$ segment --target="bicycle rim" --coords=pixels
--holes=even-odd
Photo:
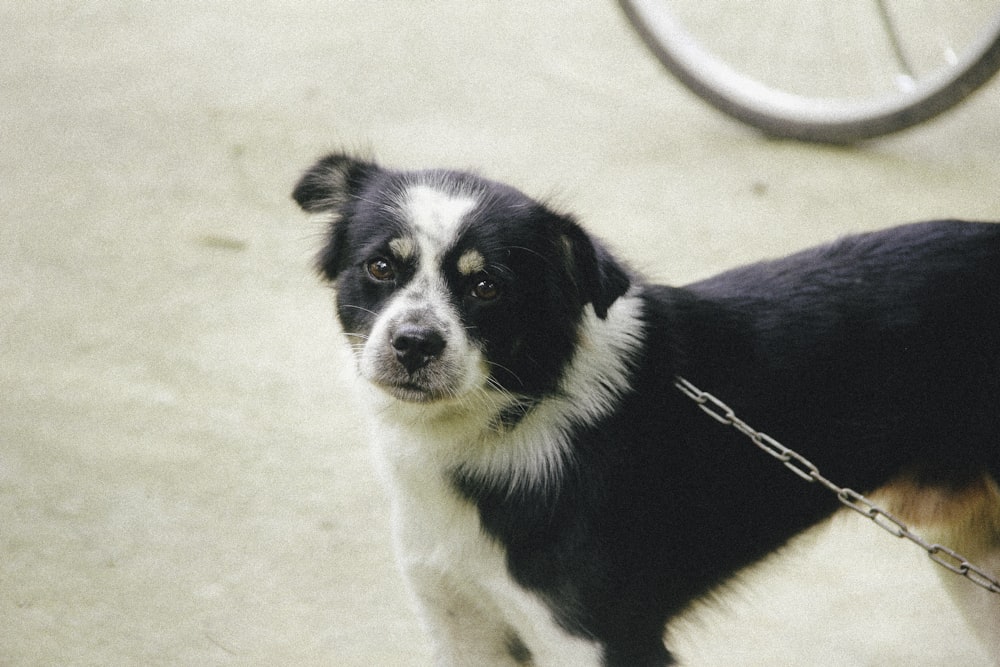
[[[693,92],[721,111],[770,135],[813,142],[848,143],[901,130],[927,120],[952,107],[985,82],[1000,68],[1000,12],[995,13],[974,38],[967,43],[949,66],[913,82],[909,89],[865,97],[816,97],[779,89],[745,73],[708,50],[676,17],[665,0],[618,0],[633,25],[665,67]]]

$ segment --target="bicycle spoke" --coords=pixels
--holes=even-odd
[[[895,57],[901,73],[907,77],[912,81],[916,79],[914,69],[905,54],[903,50],[899,34],[896,26],[890,13],[885,0],[875,0],[875,4],[883,27],[890,46],[891,50]]]

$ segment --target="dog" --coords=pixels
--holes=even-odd
[[[895,517],[925,527],[989,573],[1000,569],[1000,224],[951,221],[923,222],[850,237],[780,259],[738,268],[681,288],[648,283],[570,216],[511,187],[471,173],[446,170],[397,171],[349,154],[331,154],[305,171],[292,196],[305,212],[323,214],[329,221],[317,269],[336,289],[336,314],[351,349],[374,422],[374,448],[390,495],[397,559],[429,633],[438,665],[552,665],[657,666],[675,664],[663,637],[666,622],[689,604],[842,506],[836,494],[811,486],[755,448],[744,435],[711,419],[675,385],[682,377],[725,401],[740,418],[791,446],[833,481],[862,493],[877,492]],[[1000,596],[944,571],[968,614],[1000,657]]]

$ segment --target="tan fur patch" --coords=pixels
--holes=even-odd
[[[389,246],[398,259],[405,261],[411,260],[415,254],[416,246],[414,240],[408,237],[401,237],[393,239],[389,242]]]
[[[471,249],[461,255],[458,260],[457,265],[459,272],[468,276],[485,270],[486,264],[485,258],[477,250]]]
[[[885,505],[887,510],[905,522],[926,532],[925,537],[939,541],[970,556],[1000,547],[1000,487],[995,480],[985,474],[961,489],[944,489],[937,487],[922,485],[909,478],[900,479],[872,495],[874,501]]]

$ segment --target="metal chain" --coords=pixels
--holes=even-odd
[[[817,482],[835,494],[841,503],[871,520],[877,525],[894,536],[907,539],[922,548],[935,563],[993,593],[1000,594],[1000,582],[984,570],[974,565],[959,553],[942,545],[928,542],[915,533],[911,532],[904,522],[854,490],[838,486],[822,475],[816,466],[803,456],[785,446],[770,436],[753,428],[738,417],[730,407],[714,396],[701,390],[685,379],[676,376],[674,385],[685,395],[695,402],[699,408],[719,423],[730,426],[746,436],[758,447],[782,463],[791,471],[808,483]]]

